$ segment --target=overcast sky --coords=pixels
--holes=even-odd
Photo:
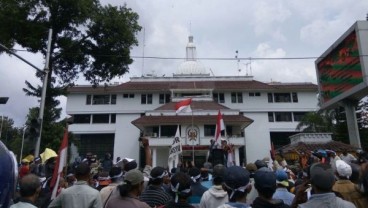
[[[261,58],[318,57],[357,20],[365,20],[368,10],[368,0],[362,0],[260,0],[255,1],[245,0],[130,0],[126,1],[118,0],[101,0],[102,4],[122,5],[125,3],[140,15],[139,24],[145,28],[145,35],[141,32],[138,36],[140,45],[132,50],[131,55],[138,57],[130,67],[130,72],[120,79],[115,80],[120,82],[128,81],[130,76],[140,76],[149,73],[154,73],[160,76],[170,76],[176,71],[182,60],[145,59],[144,64],[140,58],[143,54],[143,44],[145,56],[185,58],[185,48],[190,34],[194,35],[194,42],[197,48],[197,57],[202,58],[234,58],[236,50],[239,58]],[[275,60],[243,60],[239,62],[240,73],[237,67],[238,63],[234,60],[200,60],[209,72],[211,71],[217,76],[230,75],[235,76],[239,75],[252,74],[256,80],[267,82],[273,81],[288,82],[317,82],[314,64],[315,59],[293,60],[282,60]],[[22,90],[26,79],[33,84],[42,84],[35,76],[35,70],[16,58],[1,53],[0,58],[0,97],[11,97],[6,105],[0,105],[0,114],[12,118],[17,126],[23,126],[29,108],[39,105],[37,98],[27,97]],[[38,54],[33,54],[26,52],[17,53],[40,68],[43,68],[43,57]],[[66,98],[60,98],[62,103],[61,107],[65,109]],[[79,79],[78,84],[86,84],[85,80]],[[63,110],[63,117],[67,116]]]

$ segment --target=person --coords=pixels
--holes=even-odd
[[[207,189],[207,188],[202,185],[201,182],[201,174],[200,170],[196,167],[194,167],[189,170],[189,176],[191,177],[192,181],[191,187],[192,193],[190,197],[189,198],[189,203],[193,205],[199,204],[202,196]]]
[[[97,176],[98,183],[98,186],[95,188],[99,191],[101,191],[102,188],[106,187],[111,183],[111,179],[109,175],[109,172],[103,171],[99,172],[96,176]]]
[[[20,196],[21,196],[18,203],[11,205],[10,208],[37,208],[35,205],[36,200],[41,190],[41,186],[38,175],[33,174],[30,174],[23,176],[19,184],[20,191]]]
[[[109,174],[111,181],[111,183],[107,186],[101,189],[100,192],[101,196],[102,204],[105,205],[108,199],[111,195],[112,193],[121,182],[122,180],[122,171],[120,167],[112,167],[110,170]]]
[[[330,151],[329,149],[328,154],[330,158],[330,164],[334,172],[335,170],[336,172],[336,162],[337,160],[341,160],[339,156],[337,156],[336,152],[335,152],[331,150]]]
[[[30,173],[32,173],[40,177],[45,177],[44,168],[44,167],[41,162],[41,158],[40,157],[36,157],[34,160],[34,161],[30,166]]]
[[[349,179],[352,174],[352,170],[351,166],[342,160],[338,160],[335,165],[336,169],[336,175],[338,179],[333,186],[332,189],[335,192],[337,192],[342,195],[344,199],[353,203],[357,208],[361,208],[366,207],[368,206],[368,200],[355,188],[355,184],[350,181]]]
[[[352,155],[353,154],[348,153],[346,149],[345,149],[341,155],[340,156],[341,160],[342,160],[349,164],[353,161],[357,159]]]
[[[104,171],[106,171],[108,173],[112,167],[113,165],[113,161],[110,153],[106,153],[105,156],[104,160],[101,162],[103,170]]]
[[[254,186],[254,175],[257,170],[257,166],[253,163],[248,163],[246,166],[246,170],[248,170],[250,174],[250,183],[252,187],[250,192],[247,195],[247,204],[252,204],[254,200],[254,199],[258,197],[258,193]]]
[[[276,182],[277,186],[276,191],[273,195],[272,199],[281,199],[285,204],[290,205],[291,205],[295,196],[294,194],[290,193],[287,189],[289,186],[288,176],[286,172],[284,170],[280,169],[279,169],[275,171],[276,177]]]
[[[171,196],[166,192],[165,191],[163,187],[163,183],[164,177],[168,175],[168,172],[162,167],[157,167],[153,168],[150,174],[148,186],[145,190],[140,197],[140,200],[147,203],[150,207],[160,206],[165,204],[171,200]]]
[[[0,172],[0,205],[3,207],[9,207],[9,206],[12,202],[12,200],[14,196],[17,178],[18,173],[18,169],[16,160],[14,155],[13,152],[9,151],[2,141],[0,141],[0,165],[1,163]]]
[[[275,193],[277,187],[276,184],[276,176],[274,172],[262,170],[257,170],[254,176],[255,182],[255,187],[258,192],[258,197],[253,201],[252,208],[261,208],[265,207],[274,208],[287,208],[291,206],[285,204],[281,199],[274,199],[272,198],[274,193]]]
[[[171,179],[171,193],[173,198],[174,199],[159,208],[194,208],[194,206],[193,206],[188,203],[189,196],[191,195],[191,185],[192,181],[190,177],[185,173],[182,172],[178,172],[173,175]]]
[[[88,208],[101,208],[102,206],[100,193],[96,190],[88,185],[88,182],[90,178],[90,166],[86,163],[82,163],[77,166],[75,171],[75,175],[77,179],[77,181],[74,185],[69,188],[62,190],[60,194],[50,203],[49,208],[56,207],[81,208],[79,207]]]
[[[237,207],[242,208],[250,207],[246,202],[246,197],[247,195],[250,191],[252,186],[250,184],[250,173],[245,169],[239,166],[231,166],[233,167],[228,167],[225,171],[224,181],[223,184],[223,188],[227,193],[229,202],[226,203],[218,207],[221,208],[239,208]]]
[[[316,163],[311,166],[310,171],[310,180],[312,188],[313,193],[305,203],[299,204],[298,208],[313,208],[320,207],[333,208],[337,207],[352,208],[356,207],[352,203],[344,200],[338,197],[332,192],[332,188],[335,182],[335,177],[332,169],[330,165],[320,163]]]
[[[228,196],[227,192],[223,189],[222,184],[224,180],[225,173],[226,167],[221,164],[217,164],[213,169],[212,180],[213,186],[204,193],[200,201],[199,207],[202,208],[208,208],[217,207],[227,202],[228,202]]]
[[[140,201],[138,197],[139,197],[143,190],[144,186],[144,178],[142,172],[137,169],[132,169],[125,174],[125,177],[123,183],[117,187],[119,191],[119,195],[114,195],[112,196],[108,199],[105,207],[108,208],[117,208],[121,207],[138,208],[150,208],[150,207],[147,203]]]
[[[21,166],[19,172],[19,177],[20,179],[26,175],[29,174],[30,170],[29,163],[31,162],[27,159],[23,159],[21,162]]]

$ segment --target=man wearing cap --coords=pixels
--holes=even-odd
[[[223,190],[222,184],[224,179],[226,167],[221,164],[217,164],[213,169],[212,180],[213,186],[203,194],[200,203],[199,207],[202,208],[208,208],[217,207],[228,202],[228,196],[227,192]]]
[[[255,182],[255,187],[257,190],[259,195],[254,201],[252,205],[252,208],[262,208],[266,207],[273,208],[286,208],[290,207],[290,206],[286,204],[280,199],[274,199],[272,198],[274,193],[275,193],[277,187],[276,184],[276,176],[274,172],[261,170],[257,170],[257,171],[254,176]]]
[[[368,202],[367,198],[362,195],[355,187],[355,184],[350,181],[349,179],[352,174],[352,170],[351,166],[344,161],[342,160],[337,160],[336,163],[336,176],[339,178],[333,186],[332,190],[341,194],[345,200],[352,202],[356,207],[361,208],[366,207],[368,206]]]
[[[101,208],[102,206],[100,193],[96,190],[88,185],[88,182],[90,178],[90,168],[87,163],[82,163],[78,165],[75,171],[75,176],[76,174],[77,181],[74,185],[69,188],[62,190],[60,194],[54,199],[48,207],[50,208],[54,207],[81,208],[81,207],[86,208]]]
[[[147,203],[149,206],[153,207],[163,205],[170,201],[172,199],[170,195],[166,192],[165,191],[162,185],[165,177],[168,177],[168,172],[162,167],[156,167],[152,169],[152,170],[149,177],[149,181],[148,186],[145,191],[144,191],[140,197],[140,200]]]
[[[102,204],[105,205],[108,198],[110,197],[112,193],[120,183],[122,179],[122,171],[120,167],[112,167],[109,172],[109,174],[111,182],[109,185],[101,189],[100,193],[101,195]]]
[[[128,171],[125,175],[125,177],[123,183],[117,187],[119,191],[119,195],[114,195],[112,196],[108,199],[105,207],[108,208],[118,208],[122,207],[137,208],[150,208],[150,207],[147,203],[140,201],[138,197],[139,197],[142,192],[144,187],[143,182],[144,184],[144,178],[142,172],[136,169],[135,169]]]
[[[284,170],[280,169],[277,169],[275,175],[276,173],[276,182],[277,186],[276,191],[273,195],[272,199],[279,199],[283,200],[284,203],[288,205],[291,205],[295,196],[294,194],[290,193],[287,189],[289,186],[288,176],[286,172]]]
[[[249,182],[250,178],[249,179],[250,174],[247,170],[241,167],[237,166],[233,166],[226,169],[225,172],[224,180],[223,184],[223,188],[228,194],[228,196],[229,202],[226,203],[218,207],[221,208],[225,208],[242,207],[247,208],[245,207],[250,207],[246,202],[246,197],[249,192],[250,192],[251,188],[251,186]]]
[[[307,208],[328,207],[335,208],[335,207],[354,208],[355,205],[338,197],[332,192],[332,188],[335,182],[335,177],[332,168],[327,164],[317,163],[312,165],[310,171],[310,177],[312,188],[313,194],[309,198],[307,202],[299,205],[300,208]]]

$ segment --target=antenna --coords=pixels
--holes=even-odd
[[[213,76],[215,76],[215,75],[210,67],[209,69]]]
[[[249,62],[248,62],[244,64],[246,67],[246,76],[250,75],[251,77],[252,75],[252,67],[251,62],[252,64],[251,59],[252,58],[249,58]],[[248,73],[249,71],[249,75]]]
[[[144,68],[145,54],[145,27],[143,27],[143,44],[142,59],[142,72],[141,73],[143,77],[144,72]]]
[[[235,53],[236,53],[235,58],[237,60],[237,64],[238,76],[240,75],[241,69],[239,66],[240,59],[238,57],[238,50],[236,50]]]

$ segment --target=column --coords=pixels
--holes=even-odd
[[[354,146],[358,148],[361,148],[361,145],[359,131],[357,123],[356,112],[355,105],[356,103],[352,101],[346,100],[343,103],[346,115],[347,121],[348,130],[349,136],[350,145]]]
[[[235,156],[234,154],[235,160],[235,165],[239,166],[240,165],[239,154],[239,147],[234,147],[234,152]]]
[[[156,166],[157,162],[157,147],[153,147],[155,148],[152,148],[152,167],[156,167],[157,165]]]

